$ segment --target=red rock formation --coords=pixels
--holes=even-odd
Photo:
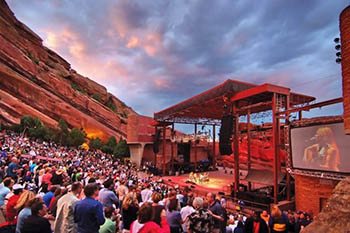
[[[111,136],[122,137],[126,138],[127,115],[135,112],[112,94],[108,93],[105,87],[79,74],[71,68],[69,63],[53,51],[43,46],[41,38],[19,21],[15,17],[4,0],[0,0],[0,118],[0,122],[9,124],[18,123],[22,115],[31,115],[39,118],[50,127],[56,127],[58,119],[64,119],[70,126],[84,128],[89,136],[105,139]]]
[[[346,134],[350,134],[350,6],[346,7],[340,15],[340,22],[341,44],[342,70],[343,82],[343,95],[344,117],[344,122],[345,130]]]

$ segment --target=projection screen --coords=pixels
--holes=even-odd
[[[345,173],[350,173],[350,135],[345,134],[343,123],[336,123],[332,124],[328,124],[304,127],[296,128],[291,129],[292,162],[294,168],[323,171],[327,171]]]

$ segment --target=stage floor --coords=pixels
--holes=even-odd
[[[180,185],[178,186],[183,187],[187,186],[192,188],[192,190],[196,192],[202,194],[200,195],[210,192],[215,192],[213,193],[223,192],[226,194],[230,194],[231,190],[230,185],[233,183],[234,179],[234,175],[232,174],[227,174],[222,170],[218,170],[220,171],[215,171],[209,172],[209,181],[207,182],[193,184],[185,182],[189,179],[189,174],[186,174],[178,176],[169,176],[163,177],[165,183],[172,185]]]

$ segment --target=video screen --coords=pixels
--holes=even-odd
[[[291,129],[292,162],[294,168],[306,169],[324,171],[328,171],[346,173],[350,173],[350,135],[346,135],[344,131],[343,123],[336,123],[334,124],[329,124],[305,127]]]

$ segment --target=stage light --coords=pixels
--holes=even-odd
[[[341,52],[337,52],[336,55],[338,57],[342,56],[341,55]]]
[[[340,41],[340,39],[338,37],[334,39],[334,42],[338,44]]]
[[[336,60],[336,64],[337,62],[338,64],[341,63],[342,59],[341,61],[341,58],[337,58]]]
[[[341,47],[338,43],[335,47],[336,50],[340,50]]]

